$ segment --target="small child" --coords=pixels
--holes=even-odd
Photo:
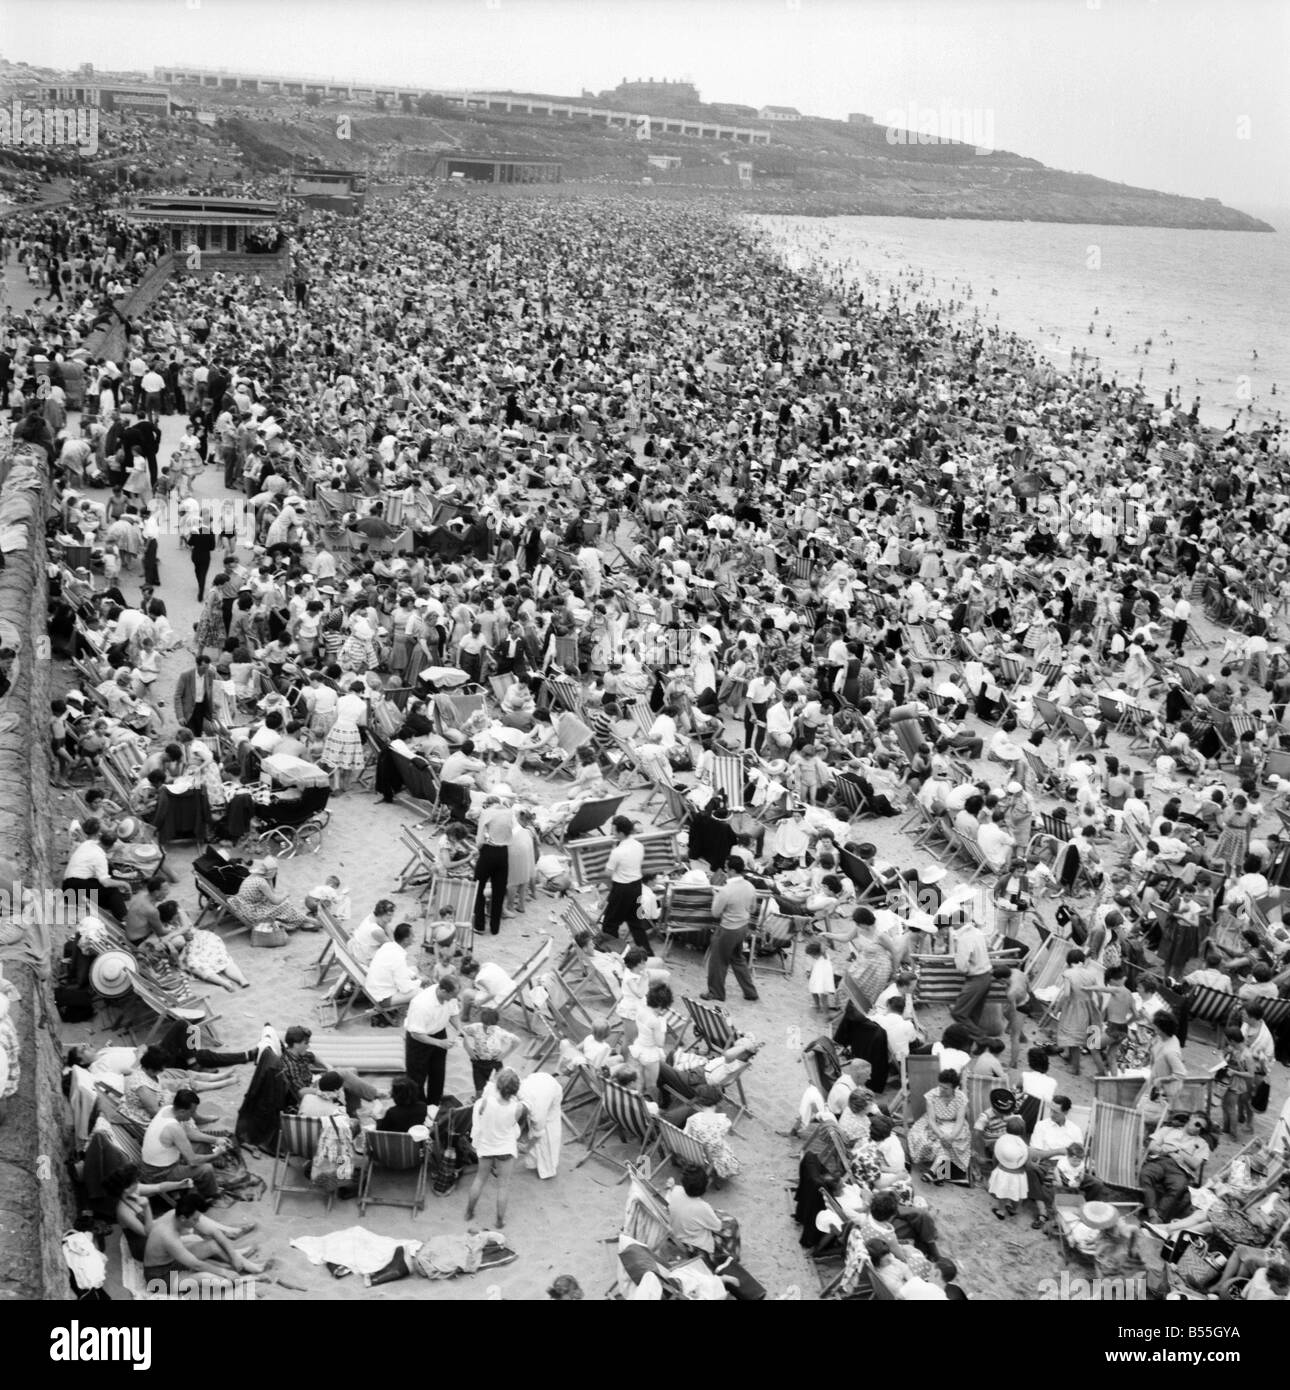
[[[835,981],[833,967],[823,944],[817,940],[811,940],[804,946],[805,954],[813,961],[808,982],[808,988],[812,998],[813,1009],[818,1012],[827,1012],[832,1009],[834,1001]]]
[[[122,567],[120,554],[116,544],[109,544],[105,545],[102,558],[103,566],[103,575],[109,587],[120,577]]]
[[[1136,1008],[1133,996],[1125,984],[1126,971],[1123,965],[1117,965],[1107,969],[1105,973],[1105,985],[1108,992],[1104,1000],[1105,1038],[1105,1055],[1107,1074],[1113,1076],[1118,1075],[1118,1056],[1121,1047],[1128,1037],[1129,1025],[1134,1016]]]
[[[657,877],[657,872],[642,873],[640,896],[637,907],[637,918],[645,927],[646,932],[650,929],[648,924],[655,923],[661,919],[662,907],[653,885]]]
[[[326,907],[331,917],[338,923],[346,922],[351,914],[351,908],[349,891],[342,883],[338,876],[330,875],[324,883],[309,890],[304,899],[305,910],[311,916],[317,917],[319,907]]]
[[[466,1051],[471,1063],[472,1076],[477,1098],[495,1073],[500,1070],[504,1059],[520,1044],[517,1036],[499,1027],[500,1015],[494,1007],[484,1007],[479,1012],[478,1021],[467,1024],[461,1030]]]
[[[1088,1166],[1084,1146],[1078,1142],[1072,1142],[1067,1148],[1065,1154],[1057,1159],[1054,1170],[1054,1183],[1064,1191],[1079,1191],[1088,1174]]]
[[[593,1022],[591,1031],[577,1047],[565,1040],[561,1043],[562,1070],[571,1071],[580,1066],[589,1066],[598,1071],[602,1071],[616,1064],[620,1059],[616,1057],[609,1042],[610,1024],[607,1019],[598,1019]]]

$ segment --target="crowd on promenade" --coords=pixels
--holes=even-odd
[[[1065,1191],[1084,1202],[1071,1239],[1111,1273],[1200,1224],[1209,1202],[1260,1197],[1224,1270],[1224,1290],[1285,1297],[1278,1168],[1201,1197],[1210,1115],[1177,1114],[1188,1072],[1181,1049],[1198,987],[1229,997],[1222,1123],[1245,1135],[1285,1046],[1290,942],[1279,915],[1290,671],[1283,642],[1290,507],[1286,439],[1278,426],[1216,435],[1178,402],[1050,370],[1027,342],[930,304],[821,284],[703,207],[632,202],[434,197],[413,190],[350,221],[322,215],[297,236],[289,285],[176,279],[133,325],[123,363],[86,363],[81,429],[69,431],[53,371],[71,343],[65,312],[10,325],[3,361],[15,440],[42,450],[63,492],[54,538],[67,645],[103,679],[53,715],[60,771],[94,773],[117,747],[138,778],[85,833],[67,879],[117,889],[128,938],[235,989],[220,941],[173,937],[156,888],[113,880],[120,820],[153,820],[167,790],[201,788],[214,829],[238,840],[249,753],[321,767],[332,794],[407,788],[406,759],[433,769],[447,813],[435,875],[476,878],[468,919],[486,943],[541,881],[561,884],[560,834],[581,808],[640,785],[686,835],[674,883],[646,872],[639,826],[615,820],[607,899],[587,951],[609,957],[618,993],[612,1019],[560,1054],[692,1137],[705,1157],[668,1196],[672,1234],[740,1298],[760,1295],[738,1258],[738,1232],[705,1200],[707,1184],[738,1180],[738,1144],[722,1111],[759,1049],[744,1027],[707,1059],[679,1046],[669,1023],[675,999],[651,933],[675,889],[713,889],[704,1005],[721,1005],[732,972],[754,1026],[759,988],[748,950],[783,951],[765,917],[805,945],[821,1037],[798,1125],[805,1141],[796,1211],[805,1247],[845,1246],[836,1292],[879,1282],[898,1298],[959,1297],[955,1267],[936,1244],[935,1186],[983,1180],[982,1218],[1028,1216],[1042,1241]],[[538,1168],[552,1166],[549,1096],[524,1094],[493,1008],[508,989],[445,951],[432,968],[411,964],[392,914],[356,931],[370,1001],[405,1028],[411,1105],[443,1100],[443,1052],[460,1041],[478,1063],[480,1163],[468,1214],[496,1175],[500,1218],[522,1131]],[[1141,1072],[1143,1225],[1111,1207],[1055,1070],[1088,1064],[1108,1075]],[[125,221],[93,229],[63,212],[25,227],[22,248],[84,291],[149,250]],[[312,931],[317,907],[285,901],[262,854],[241,891],[255,919]],[[158,650],[187,643],[194,656],[167,721],[147,698]],[[157,516],[177,494],[194,577],[156,571]],[[947,1028],[930,1030],[921,999],[937,952],[957,967]],[[190,483],[215,464],[252,530],[236,535]],[[166,592],[194,580],[204,608],[195,634],[170,630]],[[896,1096],[911,1057],[938,1058],[926,1094]],[[182,444],[162,457],[158,419],[185,416]],[[520,791],[534,771],[560,790],[530,805]],[[341,1110],[364,1099],[327,1074],[324,1091]],[[874,846],[902,817],[901,853]]]

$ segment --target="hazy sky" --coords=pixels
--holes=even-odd
[[[875,0],[0,0],[0,42],[5,57],[50,65],[142,69],[172,63],[447,87],[497,87],[569,93],[613,87],[623,76],[688,77],[707,99],[796,106],[805,112],[838,118],[859,109],[883,121],[908,107],[977,110],[994,118],[994,144],[1051,164],[1170,192],[1218,197],[1239,207],[1290,207],[1290,0]]]

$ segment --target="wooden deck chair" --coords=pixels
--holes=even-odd
[[[679,829],[687,825],[694,815],[693,808],[683,791],[679,788],[660,783],[654,783],[654,794],[661,800],[660,810],[663,825]]]
[[[860,782],[852,774],[841,772],[835,776],[833,787],[839,800],[848,813],[848,819],[866,811],[866,797]]]
[[[1043,833],[1064,843],[1072,841],[1070,822],[1066,819],[1047,812],[1037,812],[1037,818],[1042,828]]]
[[[361,1170],[357,1200],[360,1218],[365,1217],[369,1205],[408,1207],[414,1220],[424,1209],[429,1149],[429,1141],[412,1139],[408,1133],[369,1130],[365,1132],[366,1161]],[[383,1170],[394,1173],[413,1173],[415,1182],[411,1197],[405,1192],[399,1197],[373,1195],[376,1175]]]
[[[565,828],[564,837],[566,841],[579,839],[592,835],[601,830],[605,823],[616,814],[626,795],[617,796],[586,801],[579,806]]]
[[[581,715],[586,692],[580,682],[572,677],[558,674],[550,674],[545,678],[544,685],[548,695],[551,708],[561,710],[576,715]]]
[[[430,879],[423,888],[422,896],[425,906],[422,947],[431,947],[428,931],[431,921],[450,920],[457,929],[456,944],[459,949],[470,951],[473,946],[473,917],[478,885],[470,878],[437,876]]]
[[[1030,664],[1015,655],[1004,654],[999,657],[999,683],[1007,687],[1007,693],[1013,694],[1029,679],[1031,672]]]
[[[1081,1223],[1085,1198],[1081,1192],[1054,1191],[1053,1202],[1053,1226],[1059,1239],[1059,1248],[1064,1258],[1087,1263],[1090,1259],[1071,1241],[1074,1228]],[[1124,1217],[1134,1217],[1140,1209],[1140,1203],[1111,1203]]]
[[[717,754],[713,756],[712,773],[712,784],[714,792],[724,795],[729,811],[740,811],[745,809],[745,769],[742,754]]]
[[[661,958],[667,960],[674,939],[681,938],[705,951],[718,922],[711,907],[717,890],[709,885],[686,886],[671,884],[667,890],[663,912],[659,923],[663,939]]]
[[[211,918],[210,927],[233,925],[234,929],[229,935],[234,936],[254,930],[255,922],[238,907],[233,900],[236,895],[228,895],[210,881],[195,873],[195,888],[199,912],[194,925],[202,926],[206,918]]]
[[[1170,1113],[1177,1113],[1182,1111],[1202,1113],[1209,1122],[1213,1105],[1213,1077],[1211,1073],[1182,1077],[1179,1088],[1169,1107]]]
[[[971,883],[984,876],[995,876],[999,871],[988,859],[979,844],[959,832],[957,837],[959,846],[971,867],[967,882]]]
[[[350,951],[350,943],[338,926],[320,917],[332,945],[334,959],[339,971],[339,978],[324,998],[322,1007],[330,1007],[333,1012],[331,1027],[337,1027],[351,1017],[356,1020],[376,1016],[384,1017],[391,1026],[399,1023],[399,1010],[395,1008],[380,1008],[366,994],[366,972],[354,959]]]
[[[701,1045],[708,1054],[715,1055],[730,1047],[738,1040],[739,1034],[729,1015],[721,1004],[684,997],[683,1002],[690,1016],[696,1032],[696,1044]]]
[[[207,1001],[191,994],[182,994],[166,988],[140,963],[130,974],[130,982],[134,997],[153,1017],[152,1025],[143,1040],[145,1044],[152,1044],[165,1026],[175,1022],[209,1028],[212,1042],[219,1044],[212,1025],[220,1016],[212,1011]]]
[[[536,976],[549,962],[553,947],[552,938],[543,934],[538,945],[522,963],[512,977],[512,989],[492,1006],[501,1014],[510,1009],[519,1009],[523,1022],[519,1025],[532,1034],[537,1034],[540,1030],[536,1020],[535,1004],[526,995],[533,985]]]
[[[590,1136],[587,1153],[573,1166],[580,1167],[594,1156],[613,1162],[603,1151],[605,1143],[615,1138],[637,1149],[630,1161],[634,1163],[652,1162],[659,1144],[656,1122],[646,1105],[644,1097],[610,1080],[605,1080],[601,1103],[607,1125],[599,1134]],[[630,1173],[625,1171],[618,1181],[626,1181]]]
[[[664,1160],[670,1160],[679,1170],[698,1169],[712,1175],[713,1167],[702,1144],[660,1116],[656,1120],[659,1141],[660,1157]]]
[[[1091,1134],[1087,1140],[1087,1151],[1094,1174],[1107,1185],[1126,1190],[1136,1190],[1139,1186],[1139,1174],[1143,1160],[1144,1116],[1135,1105],[1128,1106],[1101,1099],[1095,1099],[1091,1121]],[[1140,1089],[1142,1078],[1136,1078]]]
[[[965,1075],[960,1082],[968,1101],[967,1118],[969,1125],[974,1125],[976,1120],[989,1108],[990,1092],[1001,1087],[1000,1077],[985,1075]],[[1002,1089],[1007,1089],[1005,1084]]]
[[[1262,1001],[1264,1005],[1263,1021],[1270,1031],[1274,1034],[1290,1020],[1290,998],[1279,998]]]
[[[437,863],[436,851],[418,832],[417,828],[405,824],[400,827],[399,838],[403,845],[409,852],[409,858],[399,873],[399,891],[405,891],[435,874]]]
[[[516,677],[509,673],[504,673],[489,677],[489,684],[493,692],[496,701],[501,704],[510,688],[516,684]]]
[[[279,1212],[282,1196],[286,1193],[324,1196],[327,1212],[331,1211],[336,1193],[317,1188],[307,1178],[301,1184],[289,1180],[298,1174],[302,1175],[316,1153],[322,1130],[322,1119],[283,1113],[280,1117],[278,1134],[270,1180],[270,1191],[273,1195],[275,1216]],[[303,1160],[298,1170],[292,1166],[291,1159]]]
[[[1065,955],[1071,943],[1054,935],[1048,935],[1032,952],[1025,965],[1024,973],[1031,992],[1057,985],[1066,968]]]
[[[939,1074],[942,1069],[939,1057],[931,1054],[910,1053],[901,1063],[901,1090],[891,1109],[894,1115],[899,1104],[904,1131],[907,1138],[911,1126],[926,1112],[926,1095],[936,1087]]]
[[[1192,1026],[1199,1025],[1207,1027],[1213,1031],[1215,1046],[1222,1047],[1224,1040],[1224,1030],[1228,1023],[1234,1020],[1239,1021],[1241,1013],[1239,1001],[1235,994],[1218,990],[1206,985],[1194,985],[1189,988],[1184,1000],[1186,1037],[1190,1040]]]
[[[758,973],[777,973],[789,978],[794,972],[798,944],[797,923],[801,920],[787,916],[764,904],[750,937],[750,968],[755,979]]]
[[[553,659],[563,671],[575,673],[580,669],[579,643],[576,635],[564,634],[553,637]]]
[[[1032,697],[1035,710],[1044,720],[1046,729],[1056,729],[1062,725],[1062,712],[1052,700],[1036,695]]]
[[[315,967],[318,973],[315,982],[315,987],[320,987],[335,964],[332,936],[337,933],[348,942],[352,935],[348,927],[337,921],[326,906],[320,906],[318,910],[320,922],[330,926],[330,932],[324,929],[324,940],[322,949],[315,961]]]
[[[1061,710],[1062,722],[1075,740],[1074,752],[1086,747],[1093,748],[1096,743],[1094,734],[1083,718],[1079,717],[1070,710],[1065,708]]]
[[[534,1017],[538,1027],[538,1037],[530,1051],[535,1071],[558,1055],[560,1042],[567,1041],[576,1047],[593,1031],[594,1020],[558,966],[544,973],[540,982],[546,993],[546,999],[534,1008]]]

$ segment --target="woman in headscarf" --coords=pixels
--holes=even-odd
[[[270,856],[252,861],[250,873],[242,883],[236,896],[231,900],[247,919],[257,923],[267,921],[280,925],[289,933],[299,929],[318,930],[320,925],[302,909],[292,904],[286,894],[278,892],[274,886],[278,865],[277,859]]]

